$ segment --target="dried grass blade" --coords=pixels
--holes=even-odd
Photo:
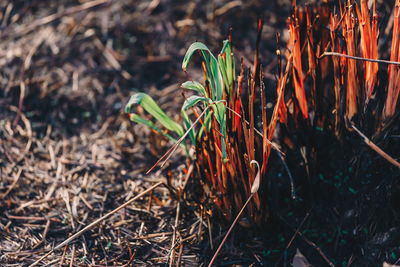
[[[279,41],[280,35],[278,34],[276,34],[276,41],[278,48],[276,52],[278,59],[278,66],[279,74],[277,90],[277,94],[279,94],[279,89],[283,79],[283,75],[282,58],[281,51],[279,45]],[[283,97],[280,102],[276,102],[279,104],[279,110],[278,108],[279,114],[279,118],[281,123],[283,124],[287,124],[287,110],[284,99]]]
[[[235,109],[236,114],[240,114],[241,104],[241,97],[243,85],[244,70],[244,66],[243,57],[241,60],[241,69],[240,74],[238,77],[238,87],[236,96]],[[235,116],[234,124],[234,128],[237,133],[238,138],[240,139],[241,137],[241,130],[242,128],[240,120],[242,118],[239,116]]]
[[[375,144],[360,131],[353,123],[349,122],[351,127],[363,138],[365,143],[372,149],[378,153],[378,154],[384,158],[389,162],[395,166],[399,168],[400,168],[400,163],[393,158],[380,148]]]
[[[333,66],[334,70],[334,81],[335,103],[335,132],[336,136],[339,136],[340,114],[341,91],[341,86],[340,75],[341,75],[339,58],[335,57],[332,57]],[[336,14],[335,15],[331,15],[330,23],[331,35],[331,42],[332,50],[335,51],[340,51],[340,43],[337,38],[336,34],[336,30],[338,26],[338,18]]]
[[[312,105],[315,111],[317,110],[316,105],[316,69],[315,54],[313,49],[314,47],[313,30],[312,32],[313,27],[311,19],[311,10],[310,5],[306,5],[306,10],[307,32],[307,49],[309,74],[311,75],[312,82],[311,93],[311,97]]]
[[[286,67],[285,74],[283,78],[281,83],[279,84],[278,93],[278,98],[274,108],[273,114],[270,123],[268,127],[268,140],[271,140],[273,136],[278,118],[279,104],[283,98],[285,86],[288,78],[288,76],[293,65],[293,58],[291,54],[288,59],[288,62]],[[268,156],[270,152],[270,146],[269,144],[268,151]]]
[[[359,26],[361,37],[361,48],[362,54],[364,58],[376,59],[377,53],[377,30],[376,25],[372,24],[372,29],[371,25],[370,17],[367,0],[362,0],[360,4],[361,6],[361,12],[356,4],[356,10],[357,16],[360,22]],[[375,63],[368,61],[364,61],[365,77],[365,87],[366,102],[367,104],[372,94],[376,82],[377,76],[378,67],[377,63]],[[374,10],[374,15],[376,15],[375,12]]]
[[[357,79],[356,60],[350,59],[347,63],[347,80],[346,103],[346,115],[350,121],[357,112],[357,98],[358,86]],[[346,34],[345,36],[347,48],[347,54],[350,56],[356,56],[355,39],[354,19],[351,10],[351,4],[349,0],[348,5],[347,13],[345,14],[345,18],[343,22],[344,23],[343,28],[345,28]]]
[[[384,109],[383,116],[384,119],[388,119],[394,115],[396,107],[398,97],[400,89],[398,73],[399,73],[398,69],[394,66],[390,65],[388,69],[389,77],[389,81],[387,97]],[[395,13],[393,29],[393,34],[391,50],[391,54],[390,61],[399,61],[399,47],[400,39],[399,41],[400,25],[400,0],[396,0],[395,9]]]
[[[308,118],[308,110],[304,87],[303,73],[302,69],[301,56],[300,39],[299,26],[297,21],[290,20],[289,29],[292,50],[293,60],[293,76],[295,91],[296,98],[298,102],[303,118],[306,119]]]
[[[260,82],[261,80],[260,87],[261,95],[262,121],[263,131],[262,135],[263,139],[263,158],[261,170],[262,175],[264,175],[266,171],[267,162],[268,150],[268,126],[267,122],[266,105],[266,99],[265,86],[263,82],[262,81],[263,74],[262,72],[262,68],[260,68]],[[276,104],[279,105],[279,103]]]

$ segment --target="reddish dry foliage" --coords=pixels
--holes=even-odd
[[[389,65],[388,69],[389,79],[389,83],[387,93],[388,91],[387,99],[385,104],[384,113],[384,119],[387,119],[393,116],[396,110],[396,106],[400,89],[400,85],[399,81],[400,77],[399,72],[397,67],[393,65]],[[399,61],[399,45],[400,39],[399,41],[400,27],[400,1],[396,0],[394,21],[393,28],[393,35],[390,60],[393,61]]]
[[[388,81],[379,81],[379,86],[387,87],[386,103],[377,103],[373,96],[378,85],[378,70],[380,66],[377,62],[359,61],[353,57],[360,57],[374,60],[378,60],[378,20],[375,1],[370,12],[366,0],[361,0],[360,6],[354,5],[349,1],[335,14],[327,3],[306,6],[305,10],[298,8],[294,0],[294,13],[288,20],[289,37],[286,56],[287,65],[284,71],[282,67],[280,49],[277,50],[279,66],[277,86],[277,99],[270,121],[267,120],[266,103],[266,95],[261,68],[258,64],[258,52],[261,24],[258,25],[258,39],[253,68],[245,83],[243,60],[236,90],[230,89],[230,96],[224,95],[227,102],[227,137],[225,141],[227,158],[223,159],[221,135],[217,130],[217,122],[213,119],[213,131],[198,142],[197,149],[198,169],[206,178],[206,186],[208,194],[225,219],[230,220],[238,211],[250,194],[250,189],[254,180],[255,171],[249,162],[256,160],[261,163],[261,181],[266,179],[268,163],[271,151],[271,143],[278,120],[290,135],[292,129],[303,129],[312,126],[316,129],[332,129],[339,140],[344,137],[340,130],[346,126],[346,120],[364,125],[365,129],[374,129],[375,134],[383,130],[382,123],[395,115],[400,87],[399,79],[400,73],[395,65],[388,65]],[[248,216],[257,226],[269,216],[265,192],[256,194],[247,209]],[[400,0],[396,0],[391,61],[398,61],[399,55]],[[257,95],[261,95],[262,131],[258,137],[255,125],[255,103]],[[328,51],[343,55],[342,57],[320,57]],[[367,116],[366,112],[372,112],[366,107],[373,102],[375,107],[374,115]],[[291,136],[282,136],[282,138],[290,142]],[[245,87],[248,95],[241,95]],[[304,157],[309,157],[312,162],[312,156],[305,153]]]

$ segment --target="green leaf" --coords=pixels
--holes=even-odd
[[[177,140],[168,134],[164,132],[159,128],[152,122],[141,117],[137,114],[134,113],[130,113],[130,120],[136,123],[137,123],[145,125],[159,133],[165,137],[175,142],[177,141]]]
[[[224,138],[226,138],[226,116],[225,109],[226,111],[225,102],[220,102],[218,103],[214,103],[212,107],[215,115],[215,117],[220,127],[220,129],[219,130],[222,135],[221,140],[221,150],[223,155],[223,159],[225,160],[227,156],[225,143]]]
[[[230,47],[230,43],[229,40],[224,40],[223,43],[223,47],[220,53],[220,54],[229,53],[230,53],[231,49]]]
[[[209,132],[211,128],[211,119],[213,112],[209,112],[207,113],[206,113],[205,117],[204,122],[198,133],[198,136],[200,139],[204,131],[205,128],[207,132]]]
[[[216,100],[222,100],[223,80],[222,75],[220,71],[218,62],[207,46],[200,42],[194,42],[189,48],[185,55],[182,65],[182,68],[185,72],[190,61],[192,56],[196,51],[201,50],[205,63],[208,77],[212,93],[211,99]]]
[[[220,126],[220,130],[221,132],[224,136],[225,138],[225,119],[226,117],[225,112],[226,108],[225,106],[225,102],[217,102],[219,103],[214,103],[212,106],[215,116],[216,119]]]
[[[219,54],[221,55],[218,55],[218,60],[220,69],[225,85],[226,90],[229,96],[229,91],[230,85],[229,87],[229,82],[227,74],[227,68],[225,60],[223,55]]]
[[[222,158],[223,158],[225,164],[227,161],[227,157],[226,148],[225,141],[223,137],[221,137],[222,154]]]
[[[205,97],[207,97],[207,94],[205,89],[199,82],[193,81],[188,81],[182,84],[182,86],[183,88],[196,91],[200,93]]]
[[[150,114],[162,124],[166,128],[177,133],[181,137],[184,133],[183,128],[177,123],[165,114],[163,111],[150,96],[144,93],[137,93],[132,95],[126,106],[125,111],[126,113],[130,113],[132,106],[136,104],[140,105]]]
[[[186,110],[192,107],[197,104],[197,103],[201,101],[206,102],[207,100],[207,98],[195,95],[193,95],[186,99],[181,109],[184,110]]]
[[[220,53],[218,57],[219,64],[221,69],[222,75],[224,79],[226,92],[230,95],[230,90],[234,81],[235,67],[235,66],[231,49],[231,46],[229,40],[225,40],[223,48]]]
[[[226,63],[227,75],[229,87],[231,87],[234,81],[235,77],[235,67],[233,55],[231,49],[230,43],[228,41],[229,45],[229,46],[226,53]]]
[[[211,95],[210,96],[211,99],[215,99],[215,95],[216,87],[214,80],[214,78],[212,74],[210,62],[210,54],[212,57],[212,54],[204,51],[201,52],[201,53],[204,59],[206,70],[206,77],[209,85],[211,89],[210,91]]]
[[[207,103],[203,98],[199,96],[186,100],[183,109],[188,108],[203,100],[205,103],[205,106],[212,105],[213,113],[220,127],[219,131],[220,131],[223,137],[221,137],[223,158],[226,159],[226,150],[224,138],[226,138],[226,107],[224,102],[221,102],[224,88],[229,96],[235,77],[235,63],[232,56],[231,43],[227,40],[225,40],[221,52],[218,56],[218,61],[215,57],[205,45],[199,42],[193,43],[189,48],[184,58],[182,65],[183,70],[185,71],[190,61],[192,56],[196,51],[200,51],[204,59],[207,79],[211,90],[210,103]],[[211,124],[211,111],[210,114],[206,114],[205,123],[198,133],[200,138],[205,128],[208,132]],[[201,92],[204,92],[193,83],[185,83],[185,87],[189,87],[189,89],[198,91],[204,95],[202,96],[209,96]],[[217,103],[212,103],[212,101],[219,102]]]
[[[190,128],[192,125],[192,123],[188,116],[184,110],[181,111],[185,126],[186,126],[186,130]],[[191,140],[193,145],[196,145],[196,138],[195,140],[196,133],[194,129],[192,128],[189,133],[189,136]]]
[[[207,46],[200,42],[196,42],[192,44],[187,51],[184,57],[184,59],[182,63],[182,68],[185,72],[186,70],[188,65],[194,52],[198,50],[204,50],[210,53],[211,55],[211,51],[210,51]]]
[[[212,75],[212,80],[214,80],[215,84],[215,88],[214,86],[215,92],[215,100],[217,101],[222,99],[223,89],[223,85],[224,87],[223,81],[222,74],[221,74],[218,62],[214,56],[212,55],[210,62],[210,66]]]

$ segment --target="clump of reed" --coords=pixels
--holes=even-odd
[[[399,91],[398,61],[399,47],[399,1],[396,1],[390,61],[378,60],[378,19],[375,0],[371,10],[369,10],[367,0],[361,0],[360,4],[347,2],[334,9],[325,3],[318,6],[307,5],[305,9],[299,8],[293,3],[294,13],[288,20],[288,24],[290,36],[286,58],[292,60],[293,64],[291,78],[295,93],[291,99],[294,104],[294,109],[289,109],[291,117],[296,117],[297,112],[301,112],[304,119],[308,119],[310,108],[313,116],[311,123],[321,126],[327,122],[327,109],[325,105],[331,103],[330,99],[334,99],[334,106],[328,107],[335,115],[335,130],[338,134],[340,125],[344,118],[355,123],[373,124],[373,129],[376,133],[383,129],[382,125],[388,125],[396,113]],[[375,98],[378,86],[386,91],[385,100],[381,101],[382,96]],[[378,69],[387,72],[387,80],[378,79]],[[306,98],[304,83],[307,83],[310,94]],[[373,113],[375,117],[365,116],[368,112]],[[288,111],[282,107],[282,112]],[[286,123],[284,118],[281,122]],[[333,86],[334,90],[330,90]]]
[[[376,4],[374,0],[370,11],[366,0],[361,0],[360,3],[348,1],[338,6],[333,6],[325,2],[318,5],[308,5],[304,8],[299,7],[293,1],[293,15],[288,18],[289,38],[285,55],[286,62],[290,68],[289,72],[284,72],[281,66],[278,84],[286,83],[284,100],[280,104],[280,121],[288,140],[293,132],[305,132],[311,136],[315,136],[315,132],[333,132],[340,143],[351,136],[351,132],[355,131],[362,136],[367,144],[379,154],[398,167],[399,163],[375,145],[366,135],[371,136],[374,141],[381,141],[389,129],[398,122],[398,101],[400,77],[398,73],[399,59],[399,11],[400,1],[396,1],[395,5],[390,60],[379,60],[378,42],[379,32]],[[318,149],[312,140],[305,144],[303,155],[306,161],[316,164],[322,159],[317,159]],[[289,75],[287,83],[285,75]]]
[[[283,140],[296,132],[330,131],[340,141],[352,131],[363,131],[377,139],[398,119],[398,97],[400,90],[400,73],[398,69],[400,21],[400,0],[396,0],[390,62],[378,59],[378,20],[375,1],[370,11],[366,0],[361,0],[360,4],[347,2],[335,9],[325,3],[298,8],[294,0],[292,16],[288,18],[289,37],[286,50],[278,50],[277,96],[272,114],[267,114],[267,97],[258,51],[263,25],[259,21],[257,46],[252,67],[244,68],[243,59],[237,65],[232,50],[232,37],[224,41],[222,51],[216,56],[202,43],[196,42],[189,47],[182,64],[185,73],[193,55],[200,55],[204,82],[193,81],[188,74],[189,80],[181,86],[196,93],[186,99],[182,107],[183,126],[169,118],[147,94],[139,93],[131,97],[126,109],[133,121],[144,124],[176,143],[166,155],[167,159],[179,144],[183,146],[197,171],[194,177],[200,179],[204,193],[205,207],[210,213],[215,212],[227,222],[231,221],[252,193],[251,189],[257,172],[251,162],[256,161],[261,165],[260,178],[261,186],[246,208],[247,217],[252,224],[262,226],[269,216],[268,191],[263,185],[268,177],[268,165],[272,149],[276,150],[282,159],[285,155],[273,141],[277,126],[281,125],[278,139]],[[162,124],[165,129],[131,111],[133,104],[139,104]],[[314,158],[316,148],[311,142],[304,149],[303,157],[315,163],[322,159]],[[386,72],[385,79],[379,79],[378,72]],[[261,127],[257,129],[258,117],[261,117]],[[184,139],[189,136],[191,145]],[[371,146],[379,153],[379,148]]]
[[[263,129],[259,132],[255,126],[254,106],[256,98],[266,99],[264,85],[258,62],[257,52],[253,68],[247,70],[247,77],[242,59],[239,73],[237,77],[235,58],[231,46],[231,37],[224,41],[222,50],[216,58],[203,43],[197,42],[189,47],[181,66],[185,72],[193,55],[198,54],[202,57],[202,68],[204,76],[204,83],[200,83],[191,79],[188,74],[189,80],[182,84],[182,88],[197,92],[185,100],[182,109],[183,127],[167,116],[147,94],[139,93],[133,95],[127,105],[126,110],[132,121],[144,124],[177,143],[168,153],[172,153],[180,143],[185,149],[191,158],[190,148],[194,148],[194,162],[197,172],[196,177],[200,178],[203,186],[206,202],[205,207],[211,214],[213,210],[228,221],[238,212],[251,194],[251,190],[256,174],[255,166],[250,163],[254,160],[261,163],[261,172],[265,174],[271,146],[278,150],[277,145],[273,145],[271,141],[278,118],[277,111],[268,124],[265,109],[266,102],[262,101],[263,111]],[[263,202],[262,195],[255,193],[247,209],[249,217],[258,224],[268,215],[268,208]],[[131,111],[134,104],[139,104],[164,126],[166,130],[162,130],[154,123]],[[258,28],[259,40],[261,36],[262,25],[260,21]],[[191,139],[191,147],[184,139],[187,135]],[[262,149],[258,149],[257,144],[262,144]],[[247,93],[243,94],[244,86]],[[180,139],[174,137],[171,132],[175,135]],[[257,96],[258,91],[261,95]]]

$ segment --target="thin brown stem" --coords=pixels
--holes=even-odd
[[[372,149],[389,162],[395,166],[399,168],[400,168],[400,163],[393,158],[375,144],[360,131],[355,125],[350,122],[349,125],[350,123],[351,128],[355,130],[364,140],[365,143]]]
[[[326,56],[335,56],[348,58],[356,60],[372,62],[386,64],[390,64],[400,66],[400,62],[396,61],[383,60],[379,59],[372,59],[360,57],[352,56],[335,52],[325,52],[318,58],[320,59]]]

